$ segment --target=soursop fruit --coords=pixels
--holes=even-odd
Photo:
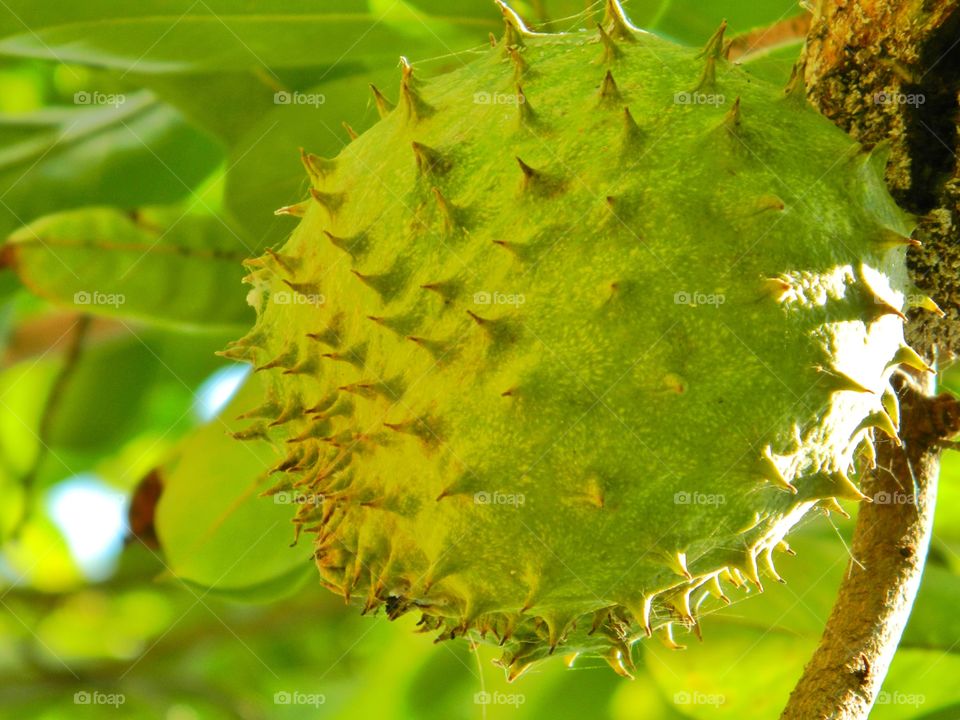
[[[877,435],[897,443],[898,403],[889,381],[900,365],[929,369],[903,341],[904,311],[909,291],[904,259],[915,221],[895,205],[883,183],[883,152],[865,150],[806,105],[800,72],[784,94],[723,59],[723,27],[698,54],[635,28],[612,0],[597,31],[554,35],[531,33],[505,4],[506,36],[451,73],[425,81],[404,61],[396,105],[373,88],[381,120],[331,160],[303,153],[310,186],[306,200],[277,211],[300,219],[285,245],[248,263],[257,325],[224,353],[271,375],[273,389],[239,438],[272,442],[281,452],[274,491],[297,492],[296,530],[312,534],[322,583],[368,611],[422,614],[421,627],[442,639],[467,636],[500,642],[511,679],[554,650],[603,656],[621,674],[630,673],[632,644],[656,632],[671,646],[675,627],[698,632],[701,614],[728,601],[730,586],[761,588],[766,578],[780,580],[772,560],[791,528],[813,508],[841,511],[837,499],[864,499],[854,478],[872,459]]]

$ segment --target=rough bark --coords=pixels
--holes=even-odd
[[[921,386],[903,382],[899,391],[903,411],[902,448],[891,442],[878,443],[878,468],[866,476],[861,490],[875,501],[860,508],[851,551],[853,557],[819,646],[794,691],[783,715],[784,720],[841,719],[866,718],[877,696],[905,626],[919,586],[932,530],[939,460],[938,440],[959,430],[960,408],[951,396],[929,397],[932,381]]]
[[[887,172],[888,185],[900,204],[921,218],[915,237],[923,242],[923,249],[911,250],[908,260],[915,285],[943,308],[945,316],[912,311],[907,328],[908,341],[931,362],[960,354],[960,224],[960,161],[957,157],[960,78],[960,13],[957,0],[824,0],[815,13],[805,49],[805,75],[809,98],[820,111],[866,145],[889,141],[893,150]],[[933,381],[909,382],[900,379],[902,449],[889,442],[878,448],[878,468],[864,479],[865,495],[892,501],[862,505],[852,545],[852,562],[819,645],[781,717],[787,720],[867,718],[897,647],[918,589],[930,538],[936,497],[940,442],[960,430],[960,411],[953,397],[933,396]]]
[[[822,113],[867,146],[889,140],[892,150],[887,172],[888,185],[900,204],[920,217],[920,227],[914,237],[924,242],[920,250],[911,250],[908,260],[918,287],[937,301],[946,313],[942,318],[926,313],[914,314],[908,327],[911,340],[928,353],[960,354],[960,173],[958,122],[960,118],[960,0],[825,0],[814,17],[805,49],[807,96]]]

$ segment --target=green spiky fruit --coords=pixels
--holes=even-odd
[[[905,250],[914,222],[894,205],[885,188],[881,153],[868,153],[806,105],[798,81],[786,95],[721,59],[722,29],[699,54],[632,28],[612,0],[599,32],[549,36],[530,33],[505,6],[506,38],[459,70],[425,82],[405,64],[396,108],[375,90],[382,119],[330,161],[305,154],[311,198],[279,211],[301,219],[284,247],[250,263],[257,326],[225,354],[251,361],[273,378],[273,390],[242,437],[269,440],[284,451],[278,490],[300,492],[297,528],[313,534],[322,582],[370,610],[422,613],[422,627],[446,638],[470,634],[500,641],[511,677],[554,650],[605,655],[618,672],[629,672],[631,644],[658,629],[670,645],[675,625],[695,630],[702,606],[727,602],[724,584],[760,586],[787,531],[814,507],[840,510],[836,498],[862,498],[850,476],[872,457],[874,431],[896,438],[897,400],[888,383],[898,364],[925,367],[904,344]]]

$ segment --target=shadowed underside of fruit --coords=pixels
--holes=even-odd
[[[898,402],[888,383],[898,365],[927,369],[903,341],[903,310],[911,296],[903,258],[914,223],[890,198],[883,183],[883,152],[864,150],[807,106],[798,79],[784,94],[722,59],[723,27],[699,54],[634,28],[613,0],[598,31],[559,35],[534,34],[504,5],[505,38],[446,76],[422,81],[404,60],[400,95],[395,105],[373,89],[382,120],[331,160],[303,154],[310,182],[308,199],[277,211],[300,219],[286,245],[248,263],[257,326],[223,353],[273,376],[272,390],[240,438],[273,443],[283,454],[272,490],[298,492],[297,532],[313,533],[323,583],[372,612],[382,607],[391,618],[413,610],[440,639],[477,635],[504,644],[503,664],[512,678],[553,650],[603,655],[619,673],[629,674],[632,643],[657,631],[670,646],[677,625],[699,633],[698,617],[728,600],[725,585],[761,588],[790,528],[813,508],[841,511],[836,498],[862,499],[852,476],[872,461],[875,434],[897,438]]]

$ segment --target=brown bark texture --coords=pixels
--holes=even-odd
[[[887,183],[899,203],[920,218],[915,236],[923,247],[910,250],[908,261],[918,297],[929,295],[945,314],[911,310],[906,330],[908,342],[932,363],[942,363],[960,354],[960,160],[957,156],[960,113],[960,13],[957,0],[823,0],[815,10],[804,53],[804,71],[808,97],[821,112],[868,147],[888,141],[892,150],[887,170]],[[896,379],[901,408],[901,447],[891,442],[879,445],[877,468],[865,476],[862,491],[876,501],[861,506],[852,546],[852,560],[818,648],[793,692],[782,716],[783,720],[852,720],[868,717],[897,647],[918,590],[932,530],[941,442],[960,431],[960,407],[952,396],[936,395],[934,379],[901,376]]]

